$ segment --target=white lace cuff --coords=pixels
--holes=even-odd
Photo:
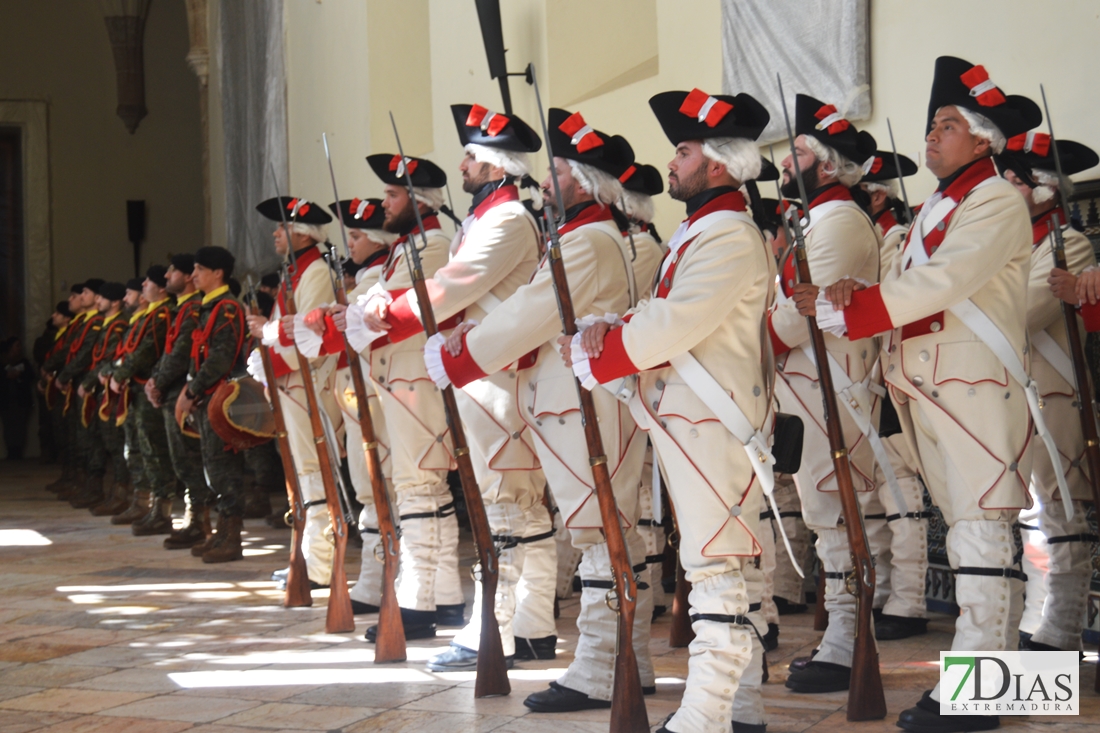
[[[824,291],[820,291],[815,303],[817,312],[816,319],[820,329],[838,337],[844,337],[848,333],[843,311],[836,310],[831,302],[824,297]]]
[[[599,384],[592,374],[589,359],[581,344],[581,333],[579,332],[573,336],[571,343],[571,353],[573,373],[584,388],[590,391]]]
[[[366,326],[364,319],[365,310],[363,305],[357,303],[348,306],[345,316],[346,324],[345,334],[349,343],[357,353],[363,354],[368,350],[372,342],[385,333],[372,330]]]
[[[620,326],[625,323],[618,314],[608,313],[602,316],[591,315],[576,319],[576,324],[580,332],[582,332],[598,323],[606,323],[612,326]]]
[[[276,346],[279,342],[279,320],[270,320],[262,327],[262,341],[265,346]]]
[[[247,370],[250,376],[265,386],[267,386],[266,380],[266,376],[263,365],[261,353],[258,349],[253,349],[249,355],[247,363]]]
[[[388,305],[393,302],[393,296],[383,287],[381,283],[376,283],[369,288],[367,292],[358,296],[357,300],[357,304],[365,308],[373,298],[380,298]]]
[[[294,338],[296,346],[301,353],[308,358],[312,359],[318,357],[323,343],[322,336],[317,334],[305,324],[305,314],[297,313],[294,319]]]
[[[447,338],[440,332],[427,339],[424,349],[424,359],[427,372],[432,381],[442,390],[452,385],[443,364],[442,350]]]

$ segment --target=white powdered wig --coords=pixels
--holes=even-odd
[[[1038,169],[1031,169],[1032,176],[1038,185],[1032,192],[1032,200],[1037,204],[1045,203],[1055,198],[1058,194],[1059,182],[1059,178],[1056,172]],[[1068,194],[1072,193],[1072,181],[1063,178],[1067,193]]]
[[[361,230],[368,238],[376,243],[385,245],[387,247],[391,246],[398,238],[398,234],[394,232],[389,232],[382,229],[366,229]]]
[[[835,175],[838,182],[845,187],[851,187],[860,181],[864,174],[862,166],[848,159],[833,148],[822,143],[815,137],[808,135],[802,135],[803,139],[806,145],[814,154],[818,161],[823,162],[822,171],[825,175]]]
[[[623,191],[621,182],[609,174],[592,166],[572,160],[568,161],[573,177],[584,191],[590,194],[599,202],[606,205],[618,203]]]
[[[417,201],[425,205],[434,211],[439,211],[444,202],[444,193],[442,188],[413,187],[414,196]]]
[[[999,128],[988,118],[980,114],[959,106],[955,107],[968,123],[970,134],[988,140],[994,154],[1000,154],[1004,150],[1006,143],[1006,138]]]
[[[308,236],[317,242],[324,242],[328,241],[328,236],[324,226],[308,224],[298,222],[290,224],[292,233],[302,234]]]
[[[899,187],[896,179],[892,179],[888,181],[878,182],[865,181],[860,184],[866,192],[871,193],[881,191],[886,193],[888,197],[896,199],[899,195]]]
[[[514,151],[507,151],[476,144],[466,144],[465,151],[473,156],[478,163],[483,163],[502,168],[509,176],[521,177],[530,173],[528,154]]]
[[[628,218],[646,223],[652,223],[654,216],[654,205],[652,197],[644,194],[623,189],[622,202],[624,212]]]
[[[754,141],[744,138],[719,137],[703,140],[702,151],[704,156],[711,160],[725,165],[730,176],[740,183],[756,179],[760,174],[762,166],[762,160],[759,149]]]

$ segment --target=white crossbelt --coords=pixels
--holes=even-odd
[[[1059,374],[1069,384],[1076,389],[1076,379],[1071,359],[1047,331],[1043,330],[1030,335],[1031,342],[1038,352]]]

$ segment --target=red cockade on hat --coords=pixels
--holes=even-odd
[[[878,156],[873,156],[864,163],[863,167],[864,175],[871,175],[876,174],[881,170],[883,163],[882,157]]]
[[[570,143],[576,147],[579,153],[583,153],[594,148],[604,145],[603,141],[590,125],[586,123],[579,112],[575,112],[559,125],[560,130],[571,137]]]
[[[1030,131],[1009,138],[1006,143],[1006,149],[1013,151],[1021,151],[1025,153],[1033,153],[1044,158],[1050,153],[1051,140],[1050,136],[1045,133],[1034,131]]]
[[[819,122],[816,126],[817,129],[825,129],[831,135],[845,131],[850,127],[850,123],[839,113],[834,105],[824,105],[815,113],[815,117]]]
[[[1006,98],[991,80],[984,66],[976,65],[960,76],[960,80],[970,89],[970,95],[976,98],[979,105],[986,107],[997,106],[1006,102]]]
[[[357,198],[353,198],[350,203],[349,208],[354,218],[358,220],[365,219],[370,219],[373,215],[375,209],[375,205],[365,200],[361,200]]]
[[[476,104],[473,104],[466,120],[466,126],[479,127],[491,137],[495,137],[506,127],[509,122],[509,118],[503,115],[496,113]]]
[[[704,123],[709,127],[713,128],[733,109],[733,105],[718,99],[695,87],[687,96],[679,108],[680,112],[690,117],[695,117],[700,123]]]
[[[391,172],[395,172],[398,177],[404,177],[406,168],[410,176],[414,174],[418,165],[418,161],[406,157],[404,160],[400,154],[394,155],[389,163],[388,168]]]
[[[637,170],[636,166],[631,165],[619,176],[618,180],[624,184],[635,174]]]
[[[299,215],[305,216],[310,209],[310,204],[305,200],[295,198],[288,202],[286,208],[290,213],[291,219],[295,218]]]

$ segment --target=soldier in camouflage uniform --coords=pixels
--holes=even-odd
[[[174,404],[177,421],[189,414],[198,425],[202,452],[209,485],[217,497],[218,519],[216,533],[211,541],[192,547],[192,554],[201,554],[204,563],[227,562],[242,559],[241,532],[243,521],[242,487],[244,466],[242,456],[228,448],[211,426],[205,403],[217,387],[242,367],[242,353],[247,334],[242,306],[230,293],[226,281],[231,277],[235,259],[229,251],[219,247],[202,247],[195,254],[194,285],[204,293],[199,323],[192,334],[191,364],[187,383]]]
[[[76,330],[74,322],[81,310],[79,303],[83,287],[82,283],[73,285],[67,300],[59,304],[53,317],[57,329],[54,342],[43,363],[41,372],[42,386],[52,425],[52,431],[62,466],[62,475],[55,481],[46,486],[47,490],[55,493],[74,484],[77,474],[77,465],[74,448],[68,440],[68,432],[65,417],[65,399],[56,381],[56,374],[64,365],[70,342]]]
[[[131,481],[131,493],[127,508],[120,514],[112,516],[111,523],[117,525],[129,525],[147,515],[152,497],[138,440],[136,414],[132,408],[136,391],[141,388],[135,384],[123,385],[119,394],[120,402],[117,420],[123,429],[125,444],[125,454]],[[133,335],[140,326],[145,311],[149,304],[143,297],[143,278],[132,278],[127,283],[127,291],[124,302],[128,313],[128,328],[112,366],[112,375],[115,366],[120,365],[125,354],[125,345],[133,341]]]
[[[164,350],[171,313],[171,299],[166,290],[167,269],[162,265],[152,265],[147,271],[143,286],[143,297],[149,304],[141,314],[125,343],[122,356],[113,373],[110,386],[113,391],[120,392],[125,384],[134,383],[132,409],[135,414],[137,436],[144,464],[145,477],[154,495],[148,514],[131,524],[134,536],[169,534],[172,530],[171,511],[177,485],[176,475],[172,469],[170,451],[162,413],[148,400],[143,387]]]

